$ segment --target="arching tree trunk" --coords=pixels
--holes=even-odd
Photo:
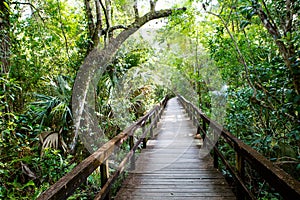
[[[177,9],[169,9],[151,12],[139,18],[133,23],[127,27],[115,38],[111,38],[105,48],[100,51],[96,46],[86,58],[83,64],[78,71],[73,88],[72,101],[72,107],[75,129],[75,135],[71,147],[71,153],[75,153],[75,148],[77,143],[77,139],[80,134],[82,140],[86,145],[87,143],[91,146],[86,146],[90,152],[96,149],[103,144],[104,135],[98,126],[98,122],[96,116],[94,108],[95,102],[94,94],[96,90],[97,83],[102,74],[106,69],[111,60],[117,51],[130,35],[134,33],[141,27],[149,21],[160,18],[170,16],[174,11],[185,10],[187,8],[181,8]],[[111,31],[114,29],[109,29],[107,31]]]

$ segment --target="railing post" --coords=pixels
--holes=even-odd
[[[161,118],[163,112],[165,107],[165,104],[162,104],[160,108],[159,118]]]
[[[143,139],[143,143],[142,147],[144,150],[147,146],[147,133]],[[146,134],[145,133],[145,129],[146,131],[145,127],[146,123],[145,120],[142,124],[142,135]]]
[[[238,147],[234,148],[236,149],[236,167],[238,174],[243,182],[244,182],[245,178],[245,162],[243,157],[240,153]],[[238,199],[245,199],[246,197],[243,191],[242,186],[238,185],[238,190],[237,195]]]
[[[188,104],[188,110],[189,116],[191,120],[193,119],[192,112],[192,108],[191,104]]]
[[[218,168],[218,163],[219,165],[218,160],[219,162],[218,157],[218,152],[217,154],[218,148],[218,138],[217,134],[215,130],[213,130],[213,143],[216,142],[214,148],[214,156],[213,154],[214,158],[214,168]]]
[[[242,180],[244,180],[245,176],[245,164],[244,159],[237,151],[236,156],[236,164],[237,170]]]
[[[196,135],[201,135],[200,126],[200,123],[198,121],[197,128]],[[201,136],[201,137],[202,137],[203,136]]]
[[[190,116],[189,109],[189,105],[185,102],[184,101],[185,107],[185,109],[188,115],[189,118]]]
[[[130,150],[132,150],[134,146],[134,135],[132,132],[131,135],[129,137],[129,142]],[[134,170],[135,168],[135,154],[134,152],[131,158],[130,166],[130,170]]]
[[[158,120],[158,113],[157,108],[159,107],[156,107],[154,113],[154,128],[158,127],[157,126]]]
[[[194,110],[191,105],[191,109],[192,121],[193,125],[195,125],[195,119]]]
[[[197,122],[198,124],[197,119],[196,110],[193,111],[194,117],[194,126],[197,126]]]
[[[217,168],[218,170],[218,163],[219,165],[218,160],[218,156],[217,152],[218,146],[218,142],[216,142],[214,149],[214,156],[213,154],[214,159],[213,157],[214,163],[214,168]]]
[[[153,129],[152,125],[153,117],[152,119],[153,115],[152,113],[149,119],[150,133],[150,137],[152,140],[153,136]]]
[[[204,119],[202,119],[202,126],[203,132],[204,132],[202,136],[203,140],[203,146],[205,149],[206,145],[206,141],[205,143],[206,139],[205,141],[207,129],[206,125],[206,121],[205,123]]]
[[[100,165],[101,183],[101,187],[105,187],[104,186],[106,183],[109,177],[109,169],[108,160],[107,160]],[[104,199],[105,200],[110,200],[111,198],[110,192],[108,192]]]
[[[157,123],[159,123],[160,119],[160,112],[161,106],[158,106],[157,109]]]

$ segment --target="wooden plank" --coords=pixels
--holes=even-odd
[[[148,174],[144,173],[141,175],[146,178],[150,178],[152,177],[158,179],[190,179],[188,178],[195,179],[193,178],[200,179],[211,179],[220,178],[220,175],[215,173],[215,174],[208,173],[202,174],[196,173],[192,174],[188,173],[178,174],[170,174],[172,173],[167,174],[163,174],[147,173]]]
[[[197,197],[196,199],[199,200],[232,200],[232,197]],[[121,200],[137,200],[146,199],[142,197],[144,196],[131,195],[129,196],[124,196],[118,199]],[[162,197],[147,197],[147,200],[162,200]],[[184,197],[184,200],[195,200],[195,198],[196,197]],[[183,200],[183,198],[181,197],[173,197],[170,199],[175,200]]]
[[[54,184],[47,190],[41,194],[38,198],[39,200],[54,199],[52,200],[61,199],[65,199],[73,193],[76,189],[78,187],[84,182],[89,175],[107,159],[114,150],[116,144],[118,144],[127,138],[127,133],[122,133],[117,136],[108,142],[90,156],[83,161],[78,165],[69,173],[67,174]]]
[[[194,134],[197,130],[174,98],[168,104],[165,112],[158,126],[158,130],[154,130],[155,133],[159,133],[155,141],[151,140],[147,145],[151,149],[144,149],[137,157],[135,170],[131,171],[128,177],[124,182],[122,187],[115,198],[117,200],[128,199],[207,199],[222,199],[231,200],[236,198],[221,173],[214,169],[212,159],[208,157],[204,159],[199,159],[199,141],[194,140]]]
[[[143,183],[139,183],[139,185],[135,186],[135,189],[172,189],[176,188],[185,189],[197,189],[198,192],[200,190],[197,188],[206,189],[211,189],[213,188],[224,189],[227,184],[228,183],[222,182],[218,183],[220,184],[207,184],[207,182],[203,182],[203,183],[199,181],[198,183],[192,182],[194,183],[189,184],[185,184],[179,185],[178,182],[162,182],[154,181],[153,183],[149,183],[149,181],[147,184]],[[127,184],[122,187],[124,188],[131,188],[133,184]],[[184,183],[183,181],[182,183]]]
[[[211,182],[211,185],[213,185],[217,183],[227,183],[224,179],[224,178],[205,179],[194,178],[186,179],[171,178],[169,179],[161,179],[145,177],[136,177],[136,174],[132,175],[131,173],[131,175],[135,177],[132,177],[128,179],[132,182],[132,184],[138,183],[142,183],[149,184],[153,183],[153,184],[157,182],[158,183],[162,182],[166,183],[181,182],[179,183],[187,182],[196,183],[207,184],[207,182]],[[124,185],[125,186],[127,184],[124,184]],[[124,182],[126,183],[128,182]],[[129,181],[128,183],[130,183]]]
[[[233,196],[234,195],[227,192],[218,192],[218,193],[214,191],[210,192],[206,191],[207,190],[200,192],[190,192],[186,191],[178,192],[175,190],[171,190],[166,192],[162,192],[152,191],[153,192],[131,190],[126,189],[126,193],[125,191],[123,195],[126,196],[137,196],[144,197],[141,199],[148,199],[148,197],[163,197],[163,199],[169,199],[166,197],[182,197],[183,200],[186,197],[192,197],[196,198],[201,197],[231,197],[231,200],[236,198]],[[119,199],[119,197],[114,198],[117,199]]]
[[[168,168],[166,169],[162,169],[158,171],[152,172],[154,171],[148,171],[144,170],[140,172],[136,170],[134,170],[133,174],[139,173],[143,173],[147,174],[148,173],[165,174],[183,174],[187,173],[187,169],[190,174],[198,173],[201,174],[211,174],[216,172],[217,171],[213,169],[201,168],[202,169],[198,168],[176,169],[172,168]]]
[[[178,187],[179,184],[180,186],[181,187],[188,187],[190,186],[194,188],[202,187],[205,188],[218,188],[219,186],[224,188],[230,188],[224,180],[218,180],[220,179],[214,180],[209,179],[203,180],[198,180],[192,179],[186,180],[188,179],[182,180],[158,180],[154,181],[153,179],[149,180],[139,181],[134,181],[131,185],[130,182],[126,182],[126,186],[124,183],[124,188],[131,187],[138,184],[139,185],[134,187],[146,187],[153,188],[158,187],[162,188],[166,186],[171,187]]]
[[[134,193],[135,195],[140,194],[144,194],[145,197],[147,193],[153,196],[157,195],[158,196],[167,196],[171,195],[180,196],[207,196],[233,196],[232,194],[228,193],[226,192],[228,192],[227,188],[207,188],[185,188],[178,187],[174,188],[123,188],[129,193]]]

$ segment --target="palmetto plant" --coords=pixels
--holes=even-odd
[[[43,148],[49,148],[47,147],[58,148],[60,145],[66,151],[66,146],[61,136],[61,129],[70,127],[72,120],[72,115],[70,107],[71,95],[71,87],[70,87],[66,77],[61,76],[57,76],[56,78],[47,77],[46,80],[50,90],[50,95],[44,94],[35,94],[36,101],[30,103],[30,107],[29,112],[33,118],[33,122],[38,123],[42,131],[42,127],[51,127],[52,129],[49,134],[45,134],[45,132],[41,132],[40,137],[43,144]]]
[[[32,115],[36,118],[33,120],[41,125],[51,126],[55,125],[56,126],[68,126],[72,118],[72,115],[70,107],[71,95],[71,88],[68,83],[65,77],[59,76],[54,79],[49,77],[46,78],[49,80],[48,84],[50,87],[50,95],[42,94],[35,94],[37,101],[31,103]]]

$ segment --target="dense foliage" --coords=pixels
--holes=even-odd
[[[209,12],[209,8],[205,9],[214,22],[214,29],[209,36],[205,36],[207,48],[211,57],[219,68],[225,81],[228,85],[228,104],[226,126],[230,131],[272,160],[279,166],[285,169],[299,179],[299,141],[300,137],[299,114],[300,107],[299,96],[299,40],[299,2],[293,1],[288,2],[284,1],[238,1],[236,2],[220,2],[218,9],[212,8]]]
[[[185,53],[185,60],[179,60],[180,56],[176,57],[183,71],[188,74],[198,94],[200,104],[203,110],[225,126],[229,131],[257,150],[297,179],[300,180],[300,145],[300,135],[299,112],[300,106],[299,97],[299,76],[300,72],[299,57],[299,20],[300,4],[296,1],[199,1],[193,4],[194,10],[182,16],[174,16],[161,38],[169,38],[171,43],[182,43],[178,37],[165,37],[179,33],[185,36],[185,47],[178,50]],[[252,183],[259,182],[253,173],[249,181],[253,184],[251,189],[255,188],[261,192],[258,197],[267,199],[279,197],[264,190],[264,182],[259,187]],[[227,104],[212,104],[216,94],[221,101],[226,99]],[[224,150],[234,161],[234,156],[225,145]],[[209,71],[215,71],[221,75],[213,77]],[[222,114],[216,112],[216,109],[226,114],[225,122]],[[208,70],[208,68],[216,68],[216,70]],[[191,48],[194,53],[190,54]],[[197,12],[196,20],[194,17]]]
[[[76,1],[67,0],[27,1],[13,1],[7,0],[0,3],[1,58],[0,97],[1,104],[0,111],[0,152],[1,156],[0,165],[0,198],[11,199],[33,199],[55,182],[89,154],[79,139],[74,140],[73,114],[71,109],[73,84],[77,73],[84,60],[93,49],[105,47],[128,23],[132,23],[132,14],[136,11],[124,1]],[[167,94],[167,90],[153,80],[146,68],[141,68],[153,54],[151,47],[138,35],[131,39],[121,47],[98,81],[97,87],[95,112],[99,121],[99,125],[109,139],[113,137],[129,124],[141,116],[157,102]],[[91,198],[98,189],[97,185],[101,179],[96,172],[89,177],[87,184],[71,198]],[[70,151],[70,147],[75,142],[76,146],[75,151]],[[133,87],[121,88],[129,82]],[[155,2],[151,2],[151,9],[154,10]],[[122,118],[121,114],[127,115],[127,119]],[[132,79],[138,80],[134,83],[130,83]]]
[[[187,7],[171,14],[167,19],[150,24],[148,31],[138,33],[128,39],[118,50],[101,75],[94,94],[96,103],[94,109],[99,125],[108,138],[113,137],[132,122],[141,116],[165,95],[172,93],[180,93],[199,106],[210,116],[226,127],[229,131],[257,150],[300,181],[300,28],[300,1],[242,0],[210,1],[194,1],[177,1],[176,8],[183,6]],[[88,55],[95,49],[104,49],[121,33],[129,29],[131,24],[139,21],[139,17],[150,11],[158,10],[167,6],[159,1],[89,0],[23,0],[17,1],[5,0],[0,2],[0,63],[1,67],[0,84],[0,199],[33,199],[55,182],[89,154],[81,141],[77,139],[74,129],[72,107],[72,89],[78,72]],[[98,190],[99,176],[92,174],[85,185],[72,198],[91,199],[94,192]],[[259,188],[258,196],[263,199],[278,198]]]

